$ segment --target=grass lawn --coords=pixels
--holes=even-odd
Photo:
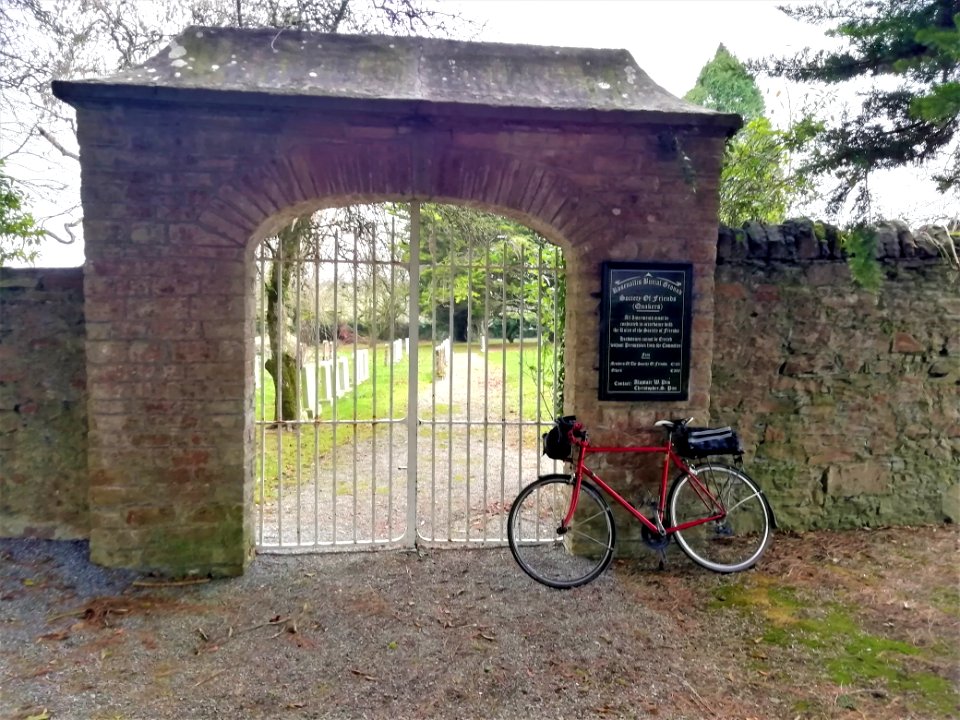
[[[488,371],[491,378],[505,377],[506,397],[506,412],[508,416],[520,417],[524,420],[543,420],[549,423],[555,414],[552,407],[553,398],[554,374],[552,353],[540,353],[534,341],[525,341],[522,348],[519,342],[492,345],[488,346]],[[538,363],[542,363],[543,369],[538,377],[537,371]],[[501,398],[497,397],[495,401],[499,404]]]

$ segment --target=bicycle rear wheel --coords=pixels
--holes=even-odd
[[[756,483],[740,470],[720,463],[708,463],[689,467],[701,486],[685,472],[673,482],[667,501],[670,524],[674,527],[716,515],[718,510],[702,490],[707,490],[726,512],[723,517],[690,527],[675,533],[678,544],[691,560],[705,568],[720,573],[738,572],[753,566],[765,551],[772,537],[772,514],[762,493]]]
[[[561,524],[569,508],[574,481],[570,475],[553,474],[543,476],[525,487],[513,503],[508,518],[508,538],[511,551],[518,564],[530,577],[547,586],[563,589],[583,585],[595,579],[607,568],[613,558],[615,543],[615,527],[612,513],[606,501],[592,485],[582,482],[577,508],[569,526],[561,531]]]

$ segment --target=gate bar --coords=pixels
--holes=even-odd
[[[387,479],[388,485],[388,507],[387,536],[391,541],[395,540],[393,521],[394,514],[393,499],[393,482],[395,465],[394,456],[394,422],[388,425],[388,438],[389,442],[388,451]],[[390,288],[391,298],[395,297],[396,282],[396,216],[391,214],[390,241]],[[394,388],[394,378],[393,343],[396,339],[396,319],[391,311],[390,316],[390,344],[385,352],[389,358],[389,387]],[[388,416],[394,419],[394,394],[391,390],[388,396]]]
[[[418,401],[419,312],[419,292],[410,291],[408,302],[409,373],[407,415],[408,448],[407,467],[407,525],[403,544],[408,547],[416,547],[417,539],[417,471],[419,422]],[[411,289],[419,288],[420,276],[419,260],[420,244],[420,202],[410,201],[410,242],[409,281]]]

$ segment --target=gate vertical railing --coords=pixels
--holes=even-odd
[[[427,407],[421,403],[422,475],[430,480],[420,497],[419,536],[424,542],[504,542],[506,513],[513,496],[544,467],[539,450],[539,436],[554,413],[556,388],[545,387],[549,400],[540,397],[547,373],[552,380],[560,375],[546,372],[558,358],[556,300],[547,298],[556,293],[562,270],[557,248],[507,222],[506,235],[485,234],[458,248],[448,236],[439,241],[433,224],[422,233],[430,255],[421,261],[421,271],[431,273],[424,287],[434,305],[425,316],[430,319],[432,346],[455,338],[448,375],[434,383]],[[549,246],[556,261],[552,266],[544,261],[544,251]],[[549,337],[543,332],[546,325],[553,327]],[[427,217],[439,217],[432,209]],[[436,282],[441,273],[445,283]]]
[[[403,543],[408,546],[415,546],[417,539],[417,491],[419,418],[418,407],[419,394],[418,387],[419,293],[413,289],[419,288],[420,280],[420,203],[415,201],[410,204],[409,278],[410,288],[408,307],[408,335],[410,350],[409,357],[407,415],[407,503],[406,530]]]
[[[349,224],[327,225],[322,217],[298,245],[262,246],[257,258],[260,285],[257,379],[257,545],[261,550],[312,549],[427,543],[504,542],[508,505],[521,486],[546,469],[538,437],[553,414],[560,357],[556,289],[563,279],[560,251],[528,231],[500,219],[469,220],[462,228],[444,226],[459,209],[428,206],[426,227],[421,204],[414,202],[399,216],[382,208],[350,208]],[[290,344],[297,370],[289,378],[302,408],[297,417],[281,418],[284,375],[291,375],[281,357]],[[275,272],[278,324],[267,323],[268,291],[264,282]],[[266,368],[271,346],[276,354],[276,389]],[[440,378],[436,347],[443,347],[446,374]],[[422,332],[429,360],[420,356],[421,321],[430,326]]]

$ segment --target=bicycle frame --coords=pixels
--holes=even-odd
[[[569,527],[578,504],[581,487],[584,475],[648,529],[662,536],[668,535],[695,526],[722,519],[726,516],[726,509],[675,451],[670,440],[663,446],[591,446],[588,440],[571,437],[571,441],[579,448],[574,473],[574,485],[569,508],[563,520],[563,528]],[[665,456],[660,482],[659,493],[655,523],[650,520],[585,464],[587,455],[604,453],[661,454]],[[692,487],[704,503],[705,507],[712,508],[715,514],[670,527],[664,527],[663,522],[666,512],[666,501],[671,463],[688,476]]]

